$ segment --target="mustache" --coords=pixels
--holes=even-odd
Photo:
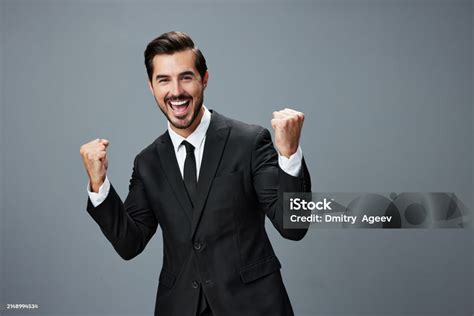
[[[171,101],[175,101],[191,99],[191,96],[186,94],[182,94],[177,96],[172,96],[165,98],[165,102]]]

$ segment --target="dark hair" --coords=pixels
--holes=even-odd
[[[206,61],[200,50],[195,45],[190,36],[183,32],[171,31],[163,34],[153,40],[148,44],[144,53],[145,63],[146,68],[149,80],[152,81],[153,69],[153,59],[156,55],[163,54],[172,54],[176,52],[180,52],[188,49],[192,50],[195,56],[195,66],[201,77],[202,80],[207,69]]]

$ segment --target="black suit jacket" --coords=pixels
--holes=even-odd
[[[112,185],[106,199],[96,207],[88,200],[87,211],[99,225],[103,233],[123,259],[130,260],[142,252],[160,223],[164,247],[163,265],[160,273],[155,306],[155,315],[176,316],[195,316],[200,292],[203,290],[214,316],[293,315],[293,311],[280,274],[281,265],[273,250],[264,226],[266,214],[280,234],[286,239],[299,240],[306,234],[307,229],[283,229],[282,192],[311,192],[310,176],[303,158],[301,177],[290,176],[279,168],[277,152],[274,148],[269,131],[259,126],[245,124],[211,111],[211,121],[207,133],[198,183],[197,201],[192,209],[179,169],[171,140],[167,131],[136,156],[127,198],[123,203]]]

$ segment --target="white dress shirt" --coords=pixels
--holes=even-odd
[[[204,114],[200,123],[195,130],[195,131],[185,138],[176,133],[171,127],[170,123],[168,121],[168,131],[174,148],[180,172],[183,178],[184,164],[186,156],[186,150],[184,145],[181,144],[184,139],[194,146],[195,150],[196,168],[198,179],[203,154],[207,130],[211,120],[211,113],[203,104]],[[282,170],[288,174],[296,177],[299,173],[301,169],[302,157],[302,151],[299,145],[297,151],[297,152],[287,158],[279,154],[279,165]],[[90,183],[88,183],[87,190],[92,204],[96,207],[106,199],[110,189],[110,182],[107,175],[104,182],[100,187],[98,193],[92,192],[90,187]]]

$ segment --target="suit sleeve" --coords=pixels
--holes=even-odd
[[[311,192],[311,184],[310,175],[303,157],[300,174],[297,178],[286,173],[279,167],[278,160],[278,155],[273,145],[270,133],[267,129],[263,129],[258,135],[256,139],[252,154],[252,163],[253,183],[260,205],[274,226],[284,238],[292,240],[301,240],[305,235],[308,228],[300,229],[285,229],[283,226],[283,192]]]
[[[97,223],[107,239],[109,240],[119,255],[125,260],[130,260],[142,252],[149,241],[156,231],[158,224],[157,219],[150,207],[146,196],[144,187],[138,171],[138,157],[136,157],[129,186],[129,192],[124,203],[111,184],[109,193],[104,201],[95,208],[89,197],[87,204],[87,211]]]

